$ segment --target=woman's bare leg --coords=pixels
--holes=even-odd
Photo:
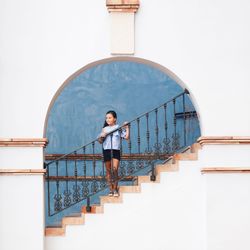
[[[111,172],[111,161],[107,161],[105,162],[106,170],[106,174],[107,182],[110,188],[110,191],[114,191],[114,184],[112,183]]]
[[[118,190],[118,175],[119,161],[118,159],[113,158],[113,164],[114,178],[115,182],[114,180],[114,190]]]

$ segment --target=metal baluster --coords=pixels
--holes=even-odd
[[[137,159],[137,169],[142,169],[143,167],[143,163],[141,158],[141,154],[140,143],[141,143],[140,138],[140,118],[137,118],[137,137],[138,151],[139,159]]]
[[[165,127],[165,138],[167,141],[167,133],[168,129],[167,118],[167,105],[165,102],[164,107],[164,117],[165,125],[164,123]]]
[[[66,158],[65,162],[66,174],[66,190],[64,192],[64,207],[66,207],[70,206],[71,202],[71,197],[70,199],[71,192],[69,191],[68,184],[68,163]]]
[[[132,158],[132,147],[131,136],[130,136],[128,141],[128,145],[129,151],[130,159],[128,163],[128,174],[132,174],[133,173],[135,169],[134,167],[133,160],[131,160]],[[128,127],[129,125],[129,129],[131,132],[131,125],[129,122]]]
[[[149,123],[149,113],[146,113],[146,133],[147,145],[147,149],[145,150],[147,155],[148,155],[147,158],[147,164],[149,165],[151,161],[151,152],[152,154],[150,147],[150,138]]]
[[[179,140],[180,138],[178,137],[180,137],[176,130],[176,122],[177,124],[176,117],[176,99],[173,99],[173,104],[174,108],[173,106],[174,112],[174,133],[172,137],[173,139],[172,144],[172,148],[174,154],[178,149],[180,145]]]
[[[83,157],[84,155],[83,167],[84,179],[86,183],[86,157],[85,152],[86,154],[86,149],[87,148],[83,147]]]
[[[77,153],[75,150],[74,154],[75,158],[74,163],[74,168],[75,182],[76,187],[77,185],[77,164],[76,159]]]
[[[56,184],[56,193],[54,197],[55,200],[54,205],[54,210],[56,211],[60,211],[62,208],[62,203],[61,201],[62,197],[59,193],[59,186],[58,171],[58,164],[59,164],[57,160],[56,163],[56,177],[57,175]]]
[[[138,149],[138,153],[140,156],[140,118],[137,118],[137,135],[138,133],[137,137]]]
[[[82,190],[82,194],[83,198],[86,198],[87,197],[89,193],[88,184],[86,177],[86,148],[84,145],[83,150],[83,170],[84,178],[82,182],[83,189]]]
[[[86,149],[87,148],[83,147],[84,161],[84,181],[85,179],[84,184],[84,197],[87,197],[87,199],[86,212],[91,212],[90,199],[89,192],[88,183],[86,179],[86,157],[85,152],[86,154]]]
[[[155,109],[155,128],[156,142],[154,146],[155,150],[155,154],[156,158],[159,158],[161,151],[161,144],[159,142],[159,134],[158,119],[158,109]]]
[[[147,129],[146,133],[147,143],[147,150],[146,151],[149,155],[150,151],[150,147],[149,142],[150,137],[149,126],[148,117],[149,119],[149,115],[150,114],[146,113],[146,123]]]
[[[96,179],[96,165],[95,150],[95,141],[93,142],[92,143],[93,159],[92,158],[93,168],[93,175],[92,188],[92,192],[95,193],[98,191],[98,185]]]
[[[166,155],[167,154],[171,151],[169,144],[170,144],[170,140],[168,138],[168,129],[167,114],[167,103],[165,103],[164,106],[164,123],[165,133],[165,137],[163,141],[164,147],[163,146],[163,151]]]
[[[66,177],[68,177],[68,172],[67,159],[65,160],[66,168]],[[66,183],[66,189],[68,192],[68,180]]]
[[[157,146],[159,141],[158,136],[159,132],[158,123],[158,109],[155,109],[155,120],[156,118],[155,122],[156,120],[155,126],[156,140]]]
[[[90,196],[88,196],[87,199],[87,203],[86,210],[87,212],[91,212],[90,200]]]
[[[121,178],[125,176],[126,174],[126,165],[125,161],[124,161],[122,156],[123,154],[123,141],[121,137],[120,138],[120,150],[121,158],[119,170],[119,174],[121,177]],[[123,130],[119,131],[122,132],[122,131]]]
[[[185,94],[184,92],[182,96],[183,98],[183,116],[184,126],[183,124],[184,128],[184,146],[186,146],[186,117],[185,102]]]
[[[174,134],[176,137],[176,99],[173,100],[174,114]]]
[[[129,153],[131,157],[132,152],[132,148],[131,137],[129,137],[128,143]],[[131,127],[130,123],[129,122],[128,127],[129,125],[129,131]]]
[[[46,166],[47,172],[47,185],[48,199],[48,215],[50,216],[51,215],[50,200],[50,176],[49,171],[50,165],[46,165],[47,167]]]
[[[73,196],[73,200],[74,202],[78,202],[80,199],[80,194],[78,185],[77,181],[78,177],[77,164],[77,153],[78,152],[74,151],[74,159],[75,157],[74,164],[74,170],[75,182],[75,186],[72,188],[74,189]]]
[[[92,143],[93,155],[93,168],[94,180],[96,176],[96,166],[95,151],[95,142]]]
[[[103,154],[101,156],[102,172],[102,179],[100,184],[101,188],[102,188],[106,187],[107,183],[106,185],[105,169],[105,166]]]
[[[156,143],[154,145],[155,150],[154,154],[154,158],[157,159],[158,159],[160,155],[160,151],[161,145],[159,144],[159,140],[158,135],[159,137],[158,119],[158,110],[156,107],[155,112],[155,127]],[[155,181],[156,179],[155,170],[155,166],[154,162],[151,162],[151,174],[150,179],[151,181]]]

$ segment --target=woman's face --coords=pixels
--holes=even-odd
[[[113,118],[115,117],[111,114],[106,114],[106,121],[110,127],[111,126],[114,125],[116,122],[116,118]]]

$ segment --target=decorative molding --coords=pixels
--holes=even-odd
[[[109,12],[121,12],[130,13],[128,12],[136,13],[138,10],[140,5],[139,0],[106,0],[106,5]]]
[[[250,173],[250,167],[209,167],[207,168],[202,168],[201,171],[202,174],[216,173],[220,174],[221,172],[221,174],[228,173]]]
[[[0,138],[0,147],[46,147],[46,146],[48,143],[48,139],[46,138]]]
[[[46,169],[0,169],[0,175],[44,175],[46,173]]]
[[[202,145],[207,144],[229,144],[227,145],[234,144],[250,144],[250,137],[248,136],[201,136],[203,137],[199,137],[197,141],[199,143]]]

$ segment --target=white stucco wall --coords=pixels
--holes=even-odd
[[[141,193],[123,195],[123,204],[104,204],[104,214],[86,214],[85,219],[85,225],[70,225],[66,227],[66,236],[46,237],[45,242],[46,250],[79,250],[84,248],[88,250],[109,249],[109,250],[118,249],[163,250],[167,249],[176,250],[233,250],[237,249],[246,250],[250,249],[250,240],[247,236],[250,229],[250,217],[249,213],[250,205],[249,193],[250,187],[250,174],[238,173],[231,173],[201,174],[201,169],[208,166],[219,167],[245,166],[250,163],[249,145],[234,145],[220,146],[208,145],[198,152],[198,160],[192,161],[179,161],[179,172],[169,172],[161,173],[161,183],[143,183]],[[214,164],[210,159],[214,158]],[[222,159],[225,154],[227,158]]]
[[[207,204],[207,250],[231,250],[235,249],[246,250],[250,249],[250,241],[249,237],[250,223],[250,213],[249,215],[250,202],[249,198],[250,194],[250,174],[237,174],[213,174],[207,176],[207,192],[206,196]]]
[[[123,202],[116,204],[109,203],[104,205],[104,214],[87,214],[85,217],[85,224],[76,226],[66,226],[66,236],[50,237],[45,237],[45,246],[46,250],[68,250],[72,249],[77,250],[83,249],[90,250],[113,250],[118,249],[123,250],[132,249],[149,250],[153,249],[158,250],[167,250],[165,249],[178,250],[184,249],[191,250],[206,250],[206,201],[205,196],[206,188],[204,180],[205,176],[200,175],[199,165],[194,162],[187,162],[180,164],[179,172],[174,172],[162,173],[160,183],[142,183],[141,193],[133,193],[123,194]]]
[[[0,198],[1,202],[0,211],[0,250],[15,250],[20,249],[33,250],[44,250],[44,238],[45,216],[44,178],[42,174],[36,175],[0,175]],[[0,169],[4,169],[8,170],[12,169],[33,169],[37,170],[43,168],[43,149],[39,147],[26,147],[0,147]]]
[[[44,223],[45,219],[44,212],[44,183],[43,176],[30,176],[23,175],[19,176],[0,176],[0,196],[1,200],[0,215],[0,250],[16,250],[20,249],[33,250],[44,250]]]
[[[201,121],[202,135],[250,135],[249,97],[250,85],[250,49],[249,45],[250,35],[248,31],[250,27],[250,2],[246,0],[221,0],[217,1],[205,0],[177,0],[173,1],[157,0],[141,0],[141,7],[136,15],[135,38],[135,56],[159,63],[173,72],[186,84],[194,99]],[[95,0],[88,1],[76,0],[69,1],[29,0],[0,0],[0,137],[8,138],[22,137],[43,138],[43,128],[49,103],[60,86],[69,76],[88,63],[110,57],[109,15],[105,6],[105,1]],[[42,248],[43,230],[43,196],[42,177],[4,177],[0,179],[0,197],[5,203],[1,208],[0,235],[1,239],[0,248],[8,249],[8,240],[13,248],[23,245],[27,249]],[[215,184],[219,184],[221,180],[209,179],[208,204],[212,204],[218,198],[224,198],[224,203],[215,209],[209,207],[211,223],[206,226],[206,237],[211,250],[222,240],[231,235],[224,227],[217,227],[216,222],[222,214],[224,223],[233,211],[244,213],[237,223],[237,214],[233,214],[234,228],[232,232],[236,232],[238,223],[246,221],[249,204],[246,191],[242,197],[246,203],[243,208],[237,203],[227,215],[221,212],[228,207],[231,196],[225,195],[223,190],[217,193]],[[1,168],[42,168],[42,151],[28,149],[25,158],[18,147],[11,150],[0,149]],[[235,192],[245,191],[246,184],[237,177],[230,180],[240,184]],[[235,160],[235,164],[249,166],[248,158],[238,157],[239,161]],[[214,237],[214,229],[223,231],[222,238]],[[16,211],[14,206],[23,203],[28,206]],[[249,241],[242,241],[242,249],[249,249]],[[25,237],[32,238],[30,245],[24,243]],[[233,154],[241,157],[241,150],[235,149]],[[228,151],[220,153],[223,160],[228,155]],[[24,223],[29,226],[29,231],[22,231]],[[35,203],[33,208],[27,203],[33,198]],[[23,193],[28,193],[27,199],[21,200]],[[196,242],[196,249],[200,249],[202,242]],[[229,249],[228,244],[216,249]],[[215,156],[209,153],[206,159],[210,159]],[[238,196],[234,193],[234,201],[238,202]],[[249,232],[249,221],[244,229]],[[242,240],[242,234],[238,234],[237,239]],[[29,217],[33,213],[35,220]],[[151,204],[149,199],[145,201]],[[150,211],[154,208],[149,206]]]
[[[250,5],[249,1],[224,0],[216,1],[195,0],[187,1],[142,0],[140,9],[136,15],[135,56],[157,62],[174,72],[186,85],[193,95],[196,107],[201,117],[202,135],[247,135],[250,131],[250,118],[247,114],[250,101],[248,97],[250,76],[249,72],[250,60],[249,34],[250,18],[248,14],[250,10]],[[110,25],[109,14],[106,9],[105,2],[100,0],[84,1],[77,0],[69,1],[53,1],[25,0],[21,2],[13,0],[1,0],[0,5],[0,113],[2,119],[0,125],[0,137],[42,137],[45,118],[49,103],[57,90],[66,79],[80,68],[91,62],[105,58],[110,57]]]

